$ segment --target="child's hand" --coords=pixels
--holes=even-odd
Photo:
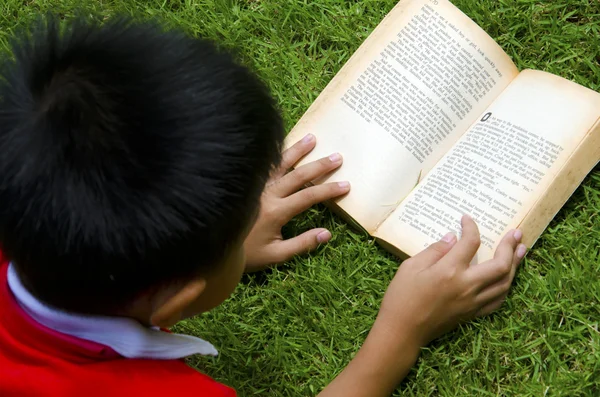
[[[464,216],[462,220],[462,238],[457,243],[455,235],[450,234],[441,241],[434,244],[402,264],[386,292],[377,321],[379,326],[395,333],[401,331],[410,335],[420,346],[424,346],[434,339],[453,329],[461,322],[490,313],[500,307],[506,296],[513,280],[517,266],[527,251],[524,245],[519,245],[522,235],[519,230],[509,232],[500,243],[493,259],[479,264],[470,265],[480,245],[480,235],[476,224],[470,217]]]
[[[320,228],[311,230],[291,239],[283,240],[281,228],[295,216],[316,204],[348,193],[351,186],[347,183],[331,183],[315,186],[300,190],[306,184],[317,179],[338,168],[343,163],[340,154],[334,154],[329,157],[304,165],[286,174],[290,168],[315,147],[316,141],[314,135],[309,135],[283,153],[283,160],[280,168],[271,176],[262,195],[260,212],[257,221],[245,241],[246,261],[246,271],[259,271],[268,265],[286,261],[295,255],[307,252],[314,249],[320,244],[329,241],[331,237],[331,233],[325,229]]]
[[[443,334],[455,328],[459,323],[491,312],[499,307],[506,297],[514,277],[517,266],[525,254],[526,247],[520,243],[521,231],[510,231],[500,243],[492,260],[476,265],[470,265],[480,245],[478,228],[470,217],[464,217],[462,221],[462,239],[457,242],[455,236],[450,235],[403,263],[386,291],[378,317],[362,348],[346,368],[319,396],[376,397],[389,396],[415,363],[421,347]]]

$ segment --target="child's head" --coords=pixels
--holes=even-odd
[[[149,24],[119,19],[100,25],[79,21],[64,26],[50,19],[12,42],[12,59],[4,60],[0,68],[0,249],[12,261],[25,286],[41,301],[67,311],[106,314],[137,313],[133,303],[147,298],[153,314],[158,310],[152,298],[161,295],[160,305],[177,305],[168,299],[174,294],[188,303],[175,309],[186,315],[208,309],[226,298],[239,280],[244,265],[242,242],[257,213],[259,198],[271,168],[279,162],[283,132],[281,119],[266,88],[255,76],[209,42]]]

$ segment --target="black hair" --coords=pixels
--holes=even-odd
[[[283,132],[282,120],[265,85],[233,56],[208,41],[164,28],[156,22],[136,22],[122,16],[99,24],[79,18],[66,23],[47,16],[26,32],[19,33],[11,43],[12,55],[0,64],[0,249],[13,263],[24,285],[41,301],[63,310],[86,313],[113,313],[133,301],[140,294],[157,286],[214,271],[232,243],[239,240],[254,216],[269,172],[279,163]]]

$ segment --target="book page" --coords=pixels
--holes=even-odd
[[[540,199],[534,205],[517,227],[523,231],[523,243],[529,247],[533,245],[548,225],[549,221],[553,218],[565,204],[574,192],[581,184],[589,173],[600,160],[600,117],[592,129],[586,136],[577,148],[570,156],[566,165],[561,169]]]
[[[479,224],[482,243],[476,261],[482,261],[491,258],[499,241],[508,230],[519,226],[540,200],[545,199],[547,206],[556,211],[542,219],[529,220],[537,225],[524,231],[533,234],[525,237],[525,242],[532,244],[557,211],[557,203],[565,200],[578,186],[573,182],[555,199],[547,199],[543,196],[555,194],[549,188],[559,176],[564,179],[564,170],[568,168],[568,161],[579,148],[600,116],[600,94],[556,76],[547,73],[527,70],[521,73],[497,100],[481,115],[477,121],[441,160],[424,180],[381,226],[376,235],[411,256],[439,239],[450,230],[459,233],[462,214],[470,214]],[[579,182],[592,166],[591,162],[586,170],[579,168]],[[535,211],[541,217],[543,212]]]
[[[338,171],[318,183],[348,180],[352,185],[351,193],[337,202],[339,206],[353,217],[368,231],[372,232],[410,191],[473,122],[478,115],[495,99],[518,73],[510,59],[488,35],[447,0],[403,0],[393,9],[336,76],[313,104],[288,136],[287,145],[291,145],[310,132],[317,136],[317,148],[298,165],[338,152],[344,156],[344,164]]]

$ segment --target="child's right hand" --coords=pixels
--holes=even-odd
[[[462,220],[462,237],[458,243],[455,236],[449,235],[403,263],[386,291],[378,317],[363,346],[348,366],[319,396],[325,397],[343,395],[347,397],[370,397],[389,396],[397,385],[408,372],[418,357],[420,349],[434,339],[456,327],[459,323],[491,312],[499,307],[505,299],[514,277],[517,266],[526,253],[526,247],[520,243],[522,235],[520,231],[511,231],[503,238],[496,251],[494,258],[481,264],[470,265],[480,245],[479,231],[474,221],[465,215]]]
[[[393,333],[402,332],[420,346],[424,346],[434,339],[456,327],[459,323],[479,316],[488,314],[500,307],[506,296],[513,280],[517,266],[525,255],[526,247],[520,243],[522,233],[518,230],[509,232],[500,243],[492,260],[475,265],[470,265],[480,245],[480,235],[476,224],[470,217],[464,216],[462,220],[462,238],[457,242],[456,237],[451,234],[403,263],[389,286],[382,303],[376,325],[380,329]]]

